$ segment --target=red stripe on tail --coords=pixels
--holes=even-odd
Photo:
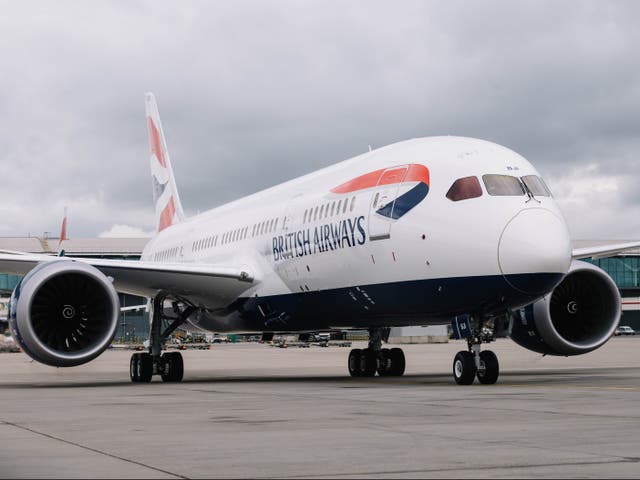
[[[158,232],[159,232],[172,225],[175,212],[175,207],[173,197],[170,197],[169,202],[163,210],[160,216],[158,228]]]
[[[163,150],[162,143],[159,132],[151,118],[147,117],[148,130],[149,136],[149,144],[150,152],[154,154],[158,160],[162,167],[166,168],[166,163]]]

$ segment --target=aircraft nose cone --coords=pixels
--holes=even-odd
[[[500,269],[506,281],[515,289],[528,294],[543,294],[549,292],[563,277],[568,271],[571,261],[571,243],[569,233],[563,220],[553,213],[544,208],[523,210],[507,223],[500,238],[498,250],[498,261]]]

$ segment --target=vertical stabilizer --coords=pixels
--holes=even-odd
[[[67,208],[65,205],[64,210],[64,214],[62,223],[61,228],[60,239],[60,243],[63,241],[68,240],[67,235]]]
[[[67,208],[65,205],[64,210],[64,214],[62,223],[61,228],[60,236],[58,246],[58,256],[64,256],[64,249],[62,249],[62,242],[68,240],[67,233]]]
[[[184,214],[178,193],[166,143],[155,99],[153,93],[146,93],[145,98],[148,134],[150,154],[150,162],[156,218],[156,231],[159,232],[172,225],[184,221]]]

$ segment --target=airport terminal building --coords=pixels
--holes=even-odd
[[[63,249],[66,256],[135,260],[139,259],[148,238],[89,238],[69,239],[61,241],[57,238],[27,236],[29,237],[0,237],[0,250],[8,250],[43,254],[56,255]],[[640,332],[640,248],[611,257],[590,259],[588,261],[605,270],[616,283],[621,293],[623,314],[619,325],[627,325]],[[121,319],[116,336],[116,341],[131,342],[141,342],[147,338],[149,325],[147,313],[143,310],[129,310],[121,313]],[[21,278],[14,275],[0,274],[0,317],[6,316],[6,305],[13,290]],[[591,246],[621,243],[621,240],[579,240],[574,242],[574,248],[582,248]],[[140,305],[145,303],[146,299],[129,295],[120,294],[121,307]],[[397,335],[414,335],[414,333],[397,332]]]

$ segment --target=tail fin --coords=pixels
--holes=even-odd
[[[68,240],[67,233],[67,208],[65,205],[64,210],[64,215],[62,223],[61,228],[60,236],[58,246],[58,255],[60,256],[64,256],[64,250],[60,247],[62,246],[62,242]]]
[[[155,99],[153,93],[147,93],[145,97],[148,134],[150,154],[150,164],[153,183],[153,192],[155,204],[156,222],[156,230],[159,232],[171,225],[181,222],[185,217],[179,197],[160,119]]]
[[[60,242],[67,240],[68,240],[67,233],[67,208],[65,205],[64,210],[64,214],[62,223],[61,228],[60,238]]]

